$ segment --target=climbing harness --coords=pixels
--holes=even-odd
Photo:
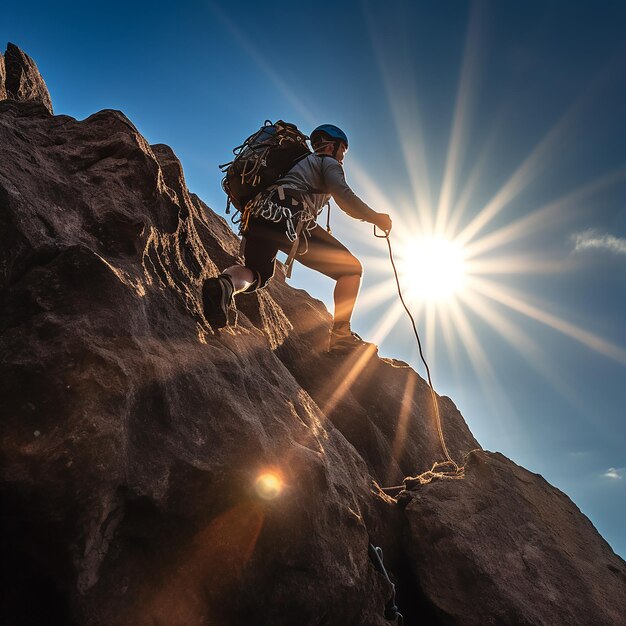
[[[390,584],[392,588],[392,594],[385,606],[384,617],[388,620],[393,621],[397,619],[398,626],[403,626],[404,622],[404,619],[402,615],[398,610],[396,603],[395,592],[395,586],[390,579],[383,562],[383,553],[382,548],[376,547],[370,543],[368,547],[368,554],[376,570],[382,574]]]
[[[284,220],[288,239],[292,242],[297,238],[296,232],[298,223],[303,220],[312,221],[313,215],[302,215],[304,206],[294,198],[291,198],[292,207],[286,206],[276,201],[276,195],[280,201],[285,201],[286,197],[283,186],[273,186],[264,192],[257,195],[245,208],[242,216],[240,228],[240,235],[246,232],[251,217],[262,218],[267,221],[279,223]]]
[[[272,185],[266,190],[260,193],[251,201],[244,208],[240,222],[239,233],[242,237],[242,243],[240,249],[240,256],[243,256],[245,245],[245,234],[251,217],[261,218],[267,221],[277,223],[285,221],[286,236],[292,244],[285,262],[286,277],[290,279],[294,260],[296,256],[306,254],[308,250],[308,241],[311,232],[316,226],[317,213],[314,206],[308,201],[305,193],[291,188],[286,188],[282,185]],[[300,250],[300,240],[304,239],[304,250]],[[291,207],[284,203],[290,201]],[[330,226],[328,222],[327,227],[330,233]],[[328,201],[329,211],[330,213],[330,205]]]
[[[417,484],[427,484],[436,478],[443,479],[462,479],[464,475],[464,466],[457,464],[450,455],[445,441],[437,396],[433,386],[430,369],[424,356],[421,342],[414,318],[404,300],[396,267],[393,256],[389,232],[383,231],[384,235],[378,235],[376,225],[374,225],[374,237],[386,239],[389,255],[395,278],[399,298],[405,310],[411,321],[414,333],[416,338],[420,356],[426,370],[440,443],[446,460],[441,462],[435,462],[430,469],[417,476],[405,478],[404,484],[391,487],[381,487],[382,491],[402,490]]]

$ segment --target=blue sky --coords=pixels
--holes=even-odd
[[[445,302],[428,314],[414,301],[436,389],[454,399],[480,443],[541,474],[572,497],[619,554],[626,557],[626,326],[623,321],[626,302],[626,122],[626,7],[617,2],[384,2],[117,2],[60,2],[5,6],[0,24],[0,43],[14,42],[35,59],[51,91],[55,112],[82,119],[103,108],[122,109],[151,143],[169,143],[183,163],[189,187],[221,214],[225,205],[217,165],[230,159],[230,150],[268,118],[293,121],[307,132],[321,122],[343,127],[352,140],[345,166],[349,182],[374,209],[391,212],[395,225],[392,241],[400,260],[409,240],[426,232],[428,219],[447,207],[458,219],[452,233],[471,232],[466,245],[482,247],[477,259],[484,265],[472,295],[457,300],[456,313]],[[364,296],[381,283],[392,284],[384,243],[373,239],[370,228],[333,210],[333,230],[365,263],[363,306],[357,306],[353,327],[365,338],[380,338],[380,354],[409,360],[420,370],[406,318],[398,317],[384,338],[379,325],[394,303],[392,290],[378,299]],[[330,304],[332,281],[298,269],[291,282]]]

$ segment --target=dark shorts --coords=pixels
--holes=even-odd
[[[358,259],[342,244],[319,225],[315,225],[307,237],[306,244],[302,235],[300,239],[299,251],[295,259],[304,265],[336,280],[344,276],[362,275],[362,266]],[[284,222],[271,222],[261,218],[251,218],[245,236],[245,247],[244,251],[245,265],[260,275],[259,288],[264,287],[274,274],[277,251],[289,254],[292,244],[286,234],[286,226]]]

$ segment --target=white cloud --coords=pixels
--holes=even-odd
[[[605,477],[614,480],[622,480],[625,472],[626,468],[610,468],[602,475]]]
[[[604,250],[616,254],[622,254],[626,255],[626,238],[622,238],[606,233],[601,233],[593,229],[588,229],[573,236],[575,244],[575,251],[594,249]]]

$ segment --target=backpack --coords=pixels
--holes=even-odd
[[[235,157],[233,161],[219,166],[224,175],[222,187],[228,198],[227,202],[226,213],[230,213],[230,204],[234,206],[237,211],[243,213],[246,206],[261,192],[266,190],[289,171],[297,162],[311,154],[307,142],[308,138],[293,124],[280,120],[274,123],[267,119],[263,126],[233,151]]]

